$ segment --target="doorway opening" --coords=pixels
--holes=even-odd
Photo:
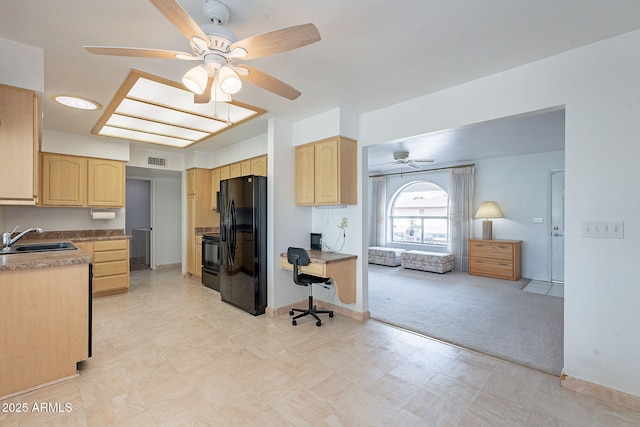
[[[137,178],[126,178],[126,203],[125,230],[126,234],[131,235],[132,239],[130,246],[130,271],[143,270],[151,268],[151,240],[152,236],[151,213],[151,207],[152,181],[147,179]]]

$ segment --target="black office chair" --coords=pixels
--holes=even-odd
[[[313,304],[312,287],[313,284],[319,284],[326,287],[331,282],[331,278],[320,277],[298,272],[298,267],[308,265],[310,261],[308,252],[302,248],[289,247],[287,253],[287,261],[293,265],[293,280],[297,285],[309,287],[309,305],[307,309],[292,308],[289,314],[293,316],[296,311],[302,313],[292,318],[292,325],[297,325],[297,319],[309,315],[313,316],[316,320],[316,326],[321,326],[321,321],[317,314],[329,314],[329,317],[333,317],[333,311],[325,310],[317,310],[315,305]]]

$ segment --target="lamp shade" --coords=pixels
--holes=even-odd
[[[477,218],[504,218],[500,210],[497,205],[494,201],[486,201],[482,203],[475,216]]]

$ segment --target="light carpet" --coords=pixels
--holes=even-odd
[[[406,329],[558,376],[563,369],[563,298],[521,291],[529,280],[510,281],[473,276],[460,272],[441,274],[369,264],[369,309],[371,317]]]

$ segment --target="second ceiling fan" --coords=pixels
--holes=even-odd
[[[372,165],[373,167],[380,166],[387,166],[380,171],[382,172],[386,171],[392,168],[400,166],[400,167],[405,166],[418,170],[423,168],[417,163],[435,163],[435,160],[431,159],[417,160],[413,160],[409,158],[409,151],[394,151],[393,156],[394,160],[390,162],[381,163]]]
[[[294,26],[261,34],[238,41],[234,34],[222,26],[229,20],[230,14],[228,7],[218,0],[204,0],[203,11],[212,23],[199,26],[176,0],[148,0],[189,40],[192,53],[166,50],[128,47],[84,46],[86,50],[95,54],[197,61],[203,61],[185,73],[182,80],[186,87],[195,93],[195,102],[207,103],[212,97],[217,101],[230,101],[230,95],[237,93],[241,87],[241,79],[287,99],[294,100],[300,96],[301,92],[272,76],[244,64],[234,64],[240,60],[247,60],[284,52],[317,42],[321,39],[317,28],[311,23]]]

